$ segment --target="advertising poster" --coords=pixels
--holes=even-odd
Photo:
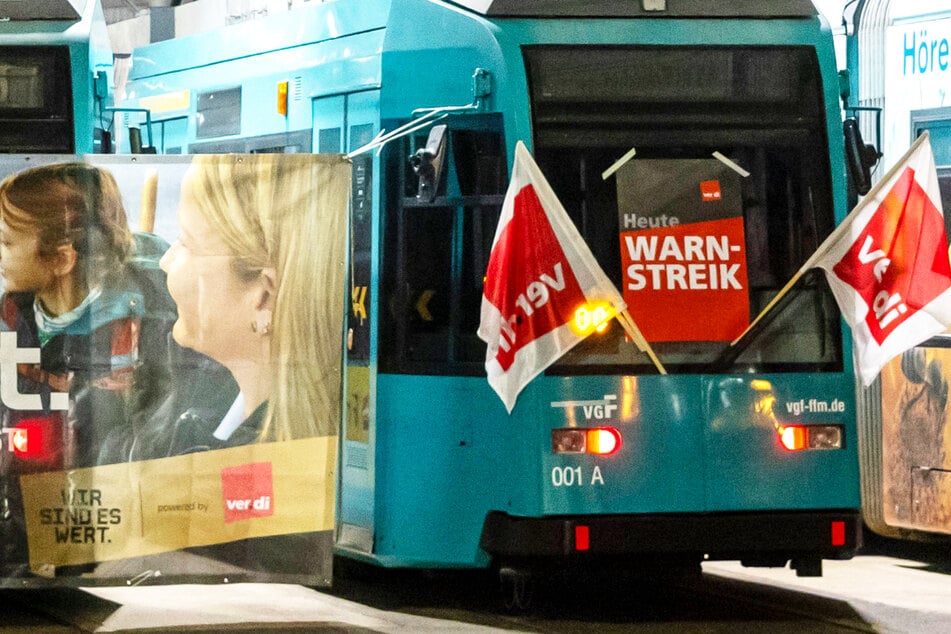
[[[165,156],[4,159],[0,187],[0,393],[3,441],[0,447],[0,505],[8,511],[0,521],[0,571],[19,585],[166,583],[193,581],[267,581],[329,585],[331,574],[338,439],[342,416],[342,355],[344,347],[346,233],[351,167],[341,155],[258,155]]]
[[[629,161],[617,171],[617,184],[623,293],[630,312],[647,340],[653,342],[696,341],[731,341],[743,331],[750,319],[745,236],[741,202],[740,175],[717,159],[640,160]]]

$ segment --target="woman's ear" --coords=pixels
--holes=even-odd
[[[261,272],[257,282],[257,297],[255,303],[255,310],[273,310],[277,287],[277,277],[276,270],[272,267],[265,267]]]
[[[255,283],[254,291],[255,295],[253,299],[255,315],[251,323],[251,331],[262,336],[270,335],[271,323],[275,301],[277,287],[276,272],[274,268],[264,268]]]
[[[71,243],[66,245],[62,245],[56,248],[56,252],[53,258],[53,271],[56,276],[64,277],[72,274],[76,267],[78,260],[78,254]]]

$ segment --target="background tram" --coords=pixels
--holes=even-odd
[[[948,384],[951,379],[951,335],[944,333],[894,359],[883,371],[880,379],[860,395],[860,439],[864,513],[868,527],[888,537],[929,538],[951,533],[951,428],[948,422]],[[876,176],[895,163],[922,132],[928,129],[934,153],[947,229],[951,228],[951,103],[948,87],[951,79],[951,10],[942,2],[897,3],[886,0],[863,0],[856,5],[853,30],[848,40],[848,61],[852,83],[852,102],[867,138],[880,138],[881,159]]]
[[[654,349],[670,373],[661,377],[616,324],[592,336],[528,386],[509,415],[484,378],[485,344],[476,337],[483,280],[516,142],[525,141],[602,266],[620,289],[627,285],[621,235],[638,214],[694,207],[699,179],[720,181],[723,212],[740,226],[745,275],[739,296],[743,326],[767,303],[847,212],[845,161],[833,38],[809,1],[697,2],[677,0],[633,2],[339,0],[138,48],[121,106],[150,111],[152,147],[160,154],[216,152],[352,152],[386,131],[411,131],[353,159],[347,409],[340,464],[336,548],[341,554],[387,566],[529,568],[544,561],[663,560],[695,569],[703,559],[737,559],[748,565],[791,566],[801,575],[820,575],[822,558],[849,558],[860,543],[858,445],[850,339],[821,273],[807,274],[784,304],[736,347],[712,328],[719,306],[679,316],[678,329],[653,337]],[[583,442],[588,429],[613,429],[622,442],[607,456]],[[623,178],[601,178],[632,147],[637,152]],[[640,320],[656,330],[664,324],[649,310],[670,304],[644,300]],[[122,127],[147,126],[141,114],[125,112]],[[743,178],[711,156],[715,151],[749,173]]]
[[[108,129],[113,57],[99,1],[73,2],[66,0],[51,0],[43,2],[0,2],[0,154],[80,154],[112,151]]]

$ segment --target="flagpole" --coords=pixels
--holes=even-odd
[[[756,326],[762,319],[791,289],[807,270],[813,268],[815,264],[851,225],[855,211],[862,207],[860,202],[849,214],[840,225],[836,227],[780,291],[761,311],[757,316],[738,337],[733,340],[730,345],[734,346]],[[906,161],[930,135],[929,131],[925,130],[915,141],[909,149],[870,190],[863,198],[863,201],[873,199],[904,165]]]
[[[770,301],[761,311],[757,316],[745,329],[742,333],[731,342],[730,347],[734,346],[753,329],[772,308],[778,303],[781,298],[785,296],[804,274],[804,269],[801,268],[787,283]]]
[[[667,371],[656,356],[652,348],[639,329],[627,309],[617,313],[616,317],[621,324],[625,331],[631,338],[639,350],[647,354],[661,375],[667,375]]]

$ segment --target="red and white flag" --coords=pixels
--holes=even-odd
[[[948,328],[951,323],[951,272],[942,206],[932,149],[926,131],[893,169],[869,192],[810,260],[813,266],[823,268],[843,315],[853,332],[856,368],[865,385],[869,385],[891,358]]]
[[[584,332],[572,326],[577,310],[587,305],[598,311],[597,322],[607,321],[626,308],[624,299],[600,267],[523,143],[519,141],[516,146],[512,178],[505,197],[488,264],[478,334],[487,344],[486,368],[489,382],[510,413],[522,388],[552,363],[582,340],[590,331]]]

